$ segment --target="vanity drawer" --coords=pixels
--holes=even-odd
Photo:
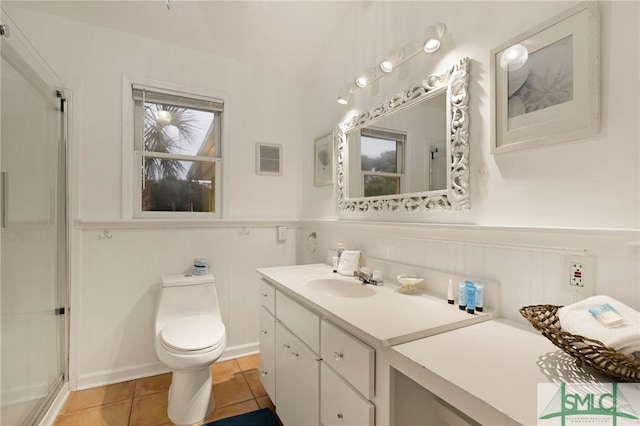
[[[320,318],[315,314],[305,308],[287,296],[276,290],[276,316],[293,334],[299,338],[318,355],[320,352]]]
[[[275,388],[275,327],[276,319],[264,307],[260,307],[259,324],[259,335],[260,355],[259,359],[260,369],[260,379],[264,387],[272,401],[276,401]]]
[[[328,322],[323,320],[321,326],[321,353],[322,359],[350,383],[357,390],[368,399],[372,398],[374,394],[375,356],[375,350],[354,337]]]
[[[374,426],[374,405],[357,392],[323,362],[321,364],[321,398],[320,407],[321,424],[324,426],[345,426],[349,425],[370,426]]]
[[[260,296],[260,301],[261,305],[265,307],[271,314],[275,315],[275,288],[263,279],[261,279],[259,288]]]

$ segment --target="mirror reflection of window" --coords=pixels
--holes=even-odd
[[[361,132],[361,162],[362,182],[365,197],[396,194],[400,194],[402,190],[402,179],[404,174],[406,134],[401,132],[370,128],[363,128]]]

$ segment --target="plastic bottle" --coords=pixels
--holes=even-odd
[[[475,286],[472,282],[468,281],[466,281],[466,307],[467,313],[471,314],[475,313],[475,300],[476,290]]]
[[[475,284],[476,290],[476,306],[475,308],[477,312],[483,312],[484,287],[484,285],[482,284],[477,283]]]
[[[339,266],[339,265],[344,248],[343,247],[343,243],[337,243],[337,251],[336,255],[337,259],[336,266],[336,270]]]

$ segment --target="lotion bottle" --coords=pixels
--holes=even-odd
[[[465,287],[465,283],[463,282],[459,282],[458,285],[458,306],[460,310],[465,310],[467,304],[466,300]]]
[[[473,283],[469,281],[466,281],[465,290],[466,290],[465,295],[466,293],[466,302],[467,306],[466,307],[467,313],[473,314],[475,311],[475,299],[476,289]]]
[[[475,305],[476,305],[475,310],[478,312],[483,312],[483,307],[484,289],[484,285],[482,284],[476,283],[475,285],[476,291],[475,296],[476,294],[476,298]]]
[[[449,278],[448,288],[447,293],[447,300],[448,304],[454,304],[455,302],[454,298],[453,283],[452,278]]]

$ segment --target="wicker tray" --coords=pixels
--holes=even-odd
[[[597,340],[569,333],[561,330],[560,322],[557,316],[557,311],[562,306],[546,305],[525,306],[519,310],[522,316],[528,320],[531,324],[555,345],[568,354],[574,357],[578,366],[586,365],[607,376],[620,382],[640,382],[640,362],[632,357],[620,353]]]

